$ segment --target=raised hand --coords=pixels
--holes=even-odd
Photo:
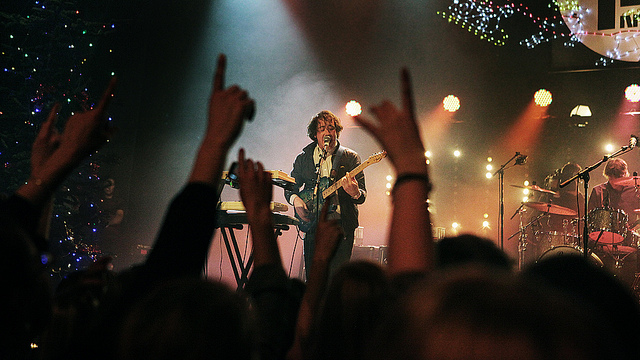
[[[46,120],[42,125],[36,137],[32,147],[31,158],[31,169],[32,173],[38,173],[45,164],[46,162],[59,146],[60,139],[60,135],[55,126],[57,119],[57,114],[60,108],[60,104],[56,103],[50,112]]]
[[[384,146],[397,172],[397,179],[393,189],[393,210],[388,239],[389,249],[387,271],[393,275],[406,272],[428,272],[434,267],[433,242],[430,217],[427,206],[427,200],[431,186],[422,143],[416,122],[410,77],[407,69],[401,69],[402,108],[398,109],[394,104],[386,100],[371,109],[378,120],[377,125],[361,116],[354,118]]]
[[[200,147],[189,181],[217,185],[229,149],[240,133],[245,119],[251,119],[255,110],[255,104],[246,91],[235,85],[225,89],[226,58],[224,54],[220,54],[215,72],[208,109],[208,120],[204,139]]]
[[[273,186],[271,182],[271,174],[264,170],[263,165],[259,162],[255,163],[250,159],[245,159],[245,151],[240,149],[238,159],[238,176],[240,187],[240,193],[246,212],[252,236],[253,243],[254,265],[256,268],[268,264],[281,266],[281,260],[279,249],[274,231],[273,218],[270,207],[270,203],[272,199]]]
[[[258,217],[268,215],[267,219],[271,219],[270,203],[272,199],[273,190],[273,186],[271,182],[271,172],[265,171],[261,162],[254,163],[251,159],[245,159],[245,150],[240,148],[239,153],[237,170],[240,186],[240,194],[249,219]]]
[[[324,203],[321,212],[315,235],[315,246],[313,262],[314,266],[318,266],[319,261],[330,261],[337,249],[338,244],[344,233],[337,220],[328,220],[327,217],[329,206],[329,200],[327,199]]]
[[[383,101],[378,105],[371,108],[372,112],[378,120],[376,124],[362,116],[357,116],[353,118],[378,140],[383,146],[398,172],[415,172],[425,170],[424,148],[416,122],[411,82],[409,72],[406,68],[402,68],[401,75],[402,108],[398,108],[388,100]]]
[[[226,56],[222,53],[218,59],[217,68],[215,74],[212,92],[209,103],[207,134],[215,135],[217,145],[224,149],[228,149],[233,143],[241,131],[244,119],[252,120],[255,110],[255,102],[249,97],[247,92],[236,85],[230,87],[225,89]]]
[[[101,100],[95,108],[85,112],[81,112],[71,116],[67,121],[65,125],[64,130],[60,135],[58,148],[56,152],[56,156],[59,154],[74,161],[79,161],[97,150],[109,140],[115,132],[114,128],[109,126],[106,114],[106,109],[111,101],[116,84],[116,79],[113,78],[102,96]]]

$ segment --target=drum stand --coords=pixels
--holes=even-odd
[[[527,235],[525,232],[526,229],[530,227],[541,219],[549,214],[548,212],[542,213],[525,225],[523,226],[521,206],[516,213],[520,213],[520,220],[519,231],[511,235],[508,239],[510,239],[519,234],[518,245],[518,270],[522,270],[524,263],[524,257],[527,250],[527,246],[528,244],[527,239]]]

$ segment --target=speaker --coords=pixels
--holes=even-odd
[[[352,253],[351,260],[364,260],[373,262],[378,263],[384,266],[387,262],[387,245],[381,246],[354,246]]]

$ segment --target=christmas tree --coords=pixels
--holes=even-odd
[[[11,193],[27,180],[30,169],[30,149],[36,134],[54,103],[61,103],[59,126],[63,127],[65,119],[75,112],[91,108],[95,101],[92,88],[99,97],[107,77],[115,75],[100,65],[108,62],[110,51],[104,44],[108,43],[109,34],[115,31],[115,23],[101,18],[102,14],[91,7],[91,2],[50,0],[43,1],[39,0],[31,2],[4,2],[0,7],[2,34],[0,45],[2,63],[0,87],[0,174],[2,192]],[[51,235],[49,242],[53,257],[49,265],[52,276],[64,276],[67,272],[76,270],[86,266],[101,255],[99,244],[100,225],[104,222],[96,204],[104,186],[101,178],[105,164],[113,165],[116,161],[98,152],[87,159],[64,184],[55,198]]]

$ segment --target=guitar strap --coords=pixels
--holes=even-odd
[[[344,149],[342,146],[338,146],[337,150],[333,156],[332,163],[332,168],[331,175],[330,179],[332,183],[336,181],[337,170],[339,167],[339,162],[343,153],[344,153]]]

